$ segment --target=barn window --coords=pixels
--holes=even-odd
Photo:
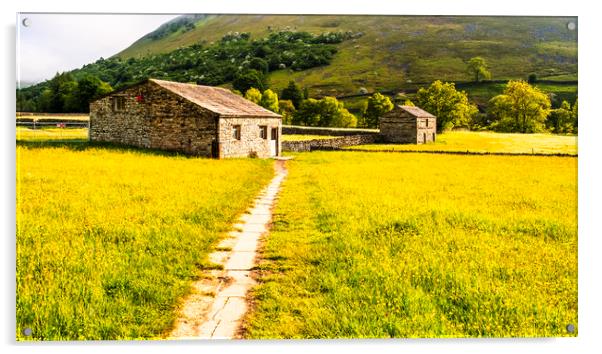
[[[112,100],[113,106],[113,111],[124,111],[125,109],[125,97],[123,96],[115,96],[117,97],[113,97],[113,102]]]
[[[259,126],[260,132],[260,138],[265,139],[267,139],[267,126]]]
[[[241,140],[241,126],[239,125],[234,125],[233,128],[233,138],[237,140]]]
[[[428,129],[429,125],[429,119],[424,120],[426,121],[426,126]]]

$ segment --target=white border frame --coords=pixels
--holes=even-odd
[[[598,34],[602,32],[595,3],[558,1],[532,2],[513,0],[498,2],[471,0],[388,1],[382,0],[361,1],[357,0],[333,1],[304,0],[295,2],[267,0],[247,1],[243,0],[215,1],[172,0],[164,2],[105,0],[97,2],[70,2],[66,0],[22,0],[17,3],[3,4],[1,13],[4,45],[1,67],[4,79],[0,96],[3,100],[4,117],[2,128],[3,204],[2,202],[3,250],[1,279],[3,314],[0,324],[0,331],[5,352],[79,353],[82,349],[96,354],[111,350],[157,353],[176,350],[182,353],[196,353],[208,350],[231,352],[245,351],[267,353],[319,351],[340,351],[363,352],[374,346],[380,352],[408,351],[430,353],[438,352],[455,353],[479,352],[496,353],[586,353],[599,349],[600,313],[599,300],[602,296],[597,273],[602,268],[600,252],[600,180],[600,145],[601,117],[594,111],[600,79],[599,59],[601,55]],[[12,118],[15,107],[15,51],[15,24],[16,12],[67,12],[142,13],[222,13],[325,14],[450,15],[495,15],[578,16],[580,82],[579,107],[581,115],[579,141],[579,338],[520,339],[454,339],[285,341],[183,342],[101,342],[75,343],[16,343],[14,339],[15,323],[15,223],[15,130]]]

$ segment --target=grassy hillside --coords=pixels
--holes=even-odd
[[[312,95],[356,93],[362,86],[370,91],[399,89],[416,82],[429,82],[436,79],[461,81],[470,79],[465,69],[465,61],[474,56],[482,56],[489,62],[494,79],[523,78],[534,71],[540,77],[552,76],[575,78],[577,71],[577,41],[576,32],[567,30],[566,24],[575,18],[529,17],[459,17],[419,16],[290,16],[268,15],[213,15],[197,19],[192,30],[183,28],[159,39],[153,39],[148,35],[116,55],[122,58],[143,57],[152,54],[169,52],[178,48],[198,43],[210,43],[216,41],[229,32],[250,32],[253,39],[263,37],[273,31],[288,29],[318,34],[330,31],[344,31],[363,32],[364,36],[337,44],[339,51],[330,65],[301,71],[279,70],[271,73],[270,77],[273,88],[282,89],[291,78],[300,84],[309,87]]]

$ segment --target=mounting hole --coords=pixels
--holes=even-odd
[[[22,332],[25,336],[31,336],[32,334],[32,329],[30,328],[24,328]]]
[[[567,28],[572,31],[576,29],[576,25],[575,22],[570,22],[567,24]]]
[[[25,17],[22,21],[23,26],[28,27],[31,25],[31,21],[30,19],[26,17],[26,19]]]
[[[568,324],[566,327],[567,332],[572,333],[574,333],[575,329],[574,325],[572,324]]]

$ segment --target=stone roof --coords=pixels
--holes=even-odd
[[[401,109],[415,117],[420,118],[436,118],[435,116],[418,107],[415,106],[401,105],[396,106]]]
[[[281,116],[258,105],[224,88],[181,83],[155,79],[148,80],[186,99],[199,106],[225,117],[257,117],[280,118]]]

